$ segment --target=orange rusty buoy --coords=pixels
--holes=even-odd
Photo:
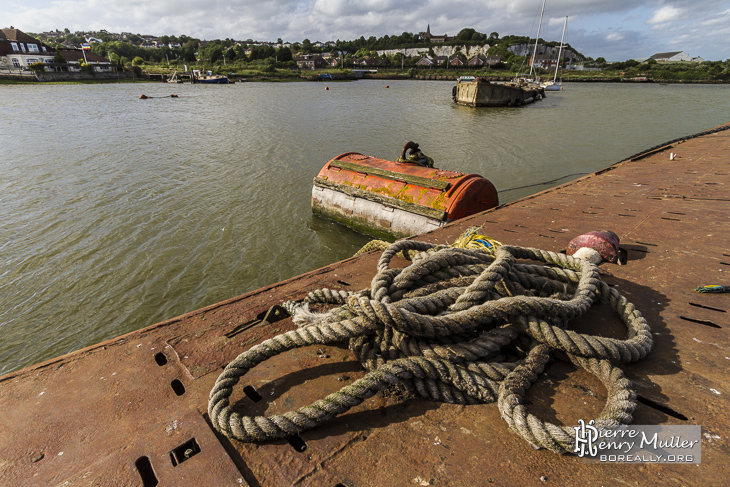
[[[146,99],[149,98],[145,95],[143,94],[138,98],[142,99]]]
[[[385,88],[389,88],[389,85],[386,85]]]
[[[329,90],[329,86],[328,88],[326,85],[325,90]]]
[[[378,238],[391,237],[399,238],[417,234],[443,226],[447,223],[499,205],[498,193],[490,181],[479,175],[436,169],[408,161],[396,162],[348,151],[326,163],[314,180],[311,203],[313,212],[361,232]]]

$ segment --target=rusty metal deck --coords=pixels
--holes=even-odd
[[[642,361],[623,367],[640,397],[634,424],[700,424],[703,434],[701,465],[605,464],[535,449],[509,430],[494,404],[463,406],[377,396],[319,428],[302,433],[295,442],[278,441],[257,445],[230,441],[214,432],[207,423],[207,396],[223,365],[252,345],[293,327],[290,317],[267,325],[260,321],[270,307],[321,287],[359,289],[369,285],[378,255],[371,252],[32,367],[0,376],[0,485],[33,486],[127,485],[371,486],[441,485],[446,486],[518,485],[725,485],[730,475],[730,406],[727,380],[730,361],[730,294],[696,294],[694,287],[705,284],[730,284],[730,130],[682,141],[634,161],[624,161],[601,172],[463,220],[416,238],[437,243],[451,242],[469,225],[483,225],[483,233],[505,243],[560,251],[574,236],[604,227],[616,232],[628,253],[628,265],[601,264],[602,278],[625,294],[647,318],[655,338],[653,351]],[[314,346],[287,352],[253,369],[244,379],[249,388],[233,397],[249,414],[280,413],[308,404],[364,374],[347,348]],[[555,363],[527,393],[530,411],[545,420],[568,425],[595,416],[603,406],[606,391],[596,378],[563,363]],[[612,336],[621,334],[621,324],[598,306],[578,324],[582,330]]]

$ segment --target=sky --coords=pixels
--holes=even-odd
[[[536,36],[542,3],[538,0],[180,0],[8,0],[3,11],[2,28],[14,27],[30,34],[53,30],[128,32],[145,35],[184,35],[205,40],[224,39],[266,41],[281,39],[288,42],[352,40],[363,37],[425,32],[428,25],[433,35],[456,35],[461,29],[470,28],[486,34]],[[708,60],[725,60],[730,58],[730,0],[547,0],[540,36],[546,40],[560,41],[564,18],[569,16],[565,41],[587,57],[602,57],[611,62],[646,57],[662,52],[679,51]]]

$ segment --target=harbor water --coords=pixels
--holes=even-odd
[[[452,104],[450,81],[359,81],[354,82],[238,83],[232,85],[146,84],[64,85],[0,85],[0,324],[0,375],[202,307],[351,256],[370,238],[311,215],[310,198],[313,178],[328,160],[350,150],[395,161],[406,141],[414,140],[439,168],[482,174],[495,184],[504,203],[593,172],[657,144],[727,123],[730,112],[730,85],[568,83],[564,92],[549,93],[546,99],[521,108],[469,108]]]

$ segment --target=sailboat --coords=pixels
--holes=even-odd
[[[558,57],[555,70],[554,79],[551,81],[546,81],[540,85],[547,91],[562,91],[562,79],[559,83],[557,80],[557,76],[560,64],[561,57],[564,44],[564,38],[567,24],[568,16],[565,17],[563,30],[561,38],[561,42],[559,50]]]
[[[538,28],[533,54],[530,61],[530,68],[529,77],[531,78],[525,81],[533,82],[532,78],[534,67],[534,62],[537,54],[537,50],[540,36],[541,26],[542,24],[546,0],[543,1]],[[539,83],[539,79],[535,79],[534,82]]]

